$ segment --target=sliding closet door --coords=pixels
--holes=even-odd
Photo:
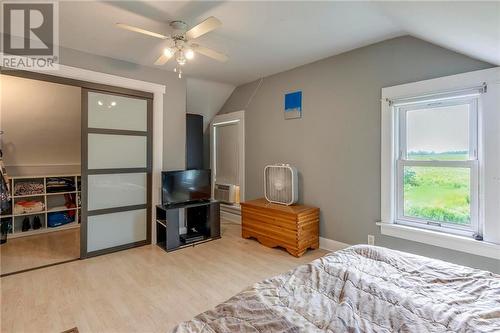
[[[151,213],[152,123],[152,100],[147,98],[82,89],[82,124],[83,128],[82,153],[82,258],[151,243]]]

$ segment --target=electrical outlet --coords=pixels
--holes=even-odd
[[[374,245],[374,236],[372,235],[368,235],[368,245]]]

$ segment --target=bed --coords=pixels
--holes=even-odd
[[[174,329],[174,333],[197,332],[417,332],[500,332],[500,275],[380,247],[358,245],[332,253],[284,274],[259,282],[209,311],[200,314],[190,321],[183,322]]]

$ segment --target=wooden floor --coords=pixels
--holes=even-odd
[[[0,274],[4,274],[66,261],[79,258],[80,256],[80,235],[79,228],[65,230],[18,238],[10,239],[4,244],[0,245]]]
[[[58,333],[76,326],[80,332],[169,332],[178,322],[187,320],[225,300],[256,282],[281,273],[326,254],[323,250],[308,251],[302,258],[295,258],[283,250],[266,248],[253,240],[242,239],[240,225],[223,223],[221,227],[222,239],[169,253],[151,245],[88,259],[5,277],[1,279],[1,332],[47,332]]]

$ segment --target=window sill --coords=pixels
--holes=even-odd
[[[470,238],[417,228],[389,223],[377,223],[381,228],[381,234],[389,236],[401,238],[413,241],[458,251],[476,255],[500,260],[500,245],[483,241],[478,241]]]

